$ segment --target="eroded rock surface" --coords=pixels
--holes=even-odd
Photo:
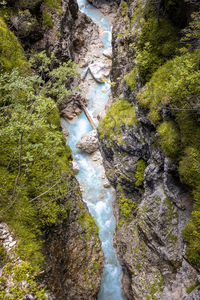
[[[101,249],[101,244],[98,235],[98,230],[95,223],[92,220],[87,208],[80,198],[78,190],[71,193],[71,209],[67,219],[57,226],[54,226],[45,236],[44,252],[46,259],[46,270],[44,276],[44,281],[55,296],[55,299],[62,300],[72,300],[76,299],[95,300],[99,291],[103,269],[103,253]]]
[[[156,129],[148,119],[147,115],[148,111],[139,105],[136,96],[142,87],[141,82],[137,81],[136,88],[133,93],[127,87],[123,78],[134,67],[134,47],[130,47],[130,42],[136,42],[137,33],[141,31],[140,22],[131,22],[131,28],[127,20],[137,9],[138,18],[142,22],[142,18],[138,17],[139,11],[136,1],[127,1],[119,11],[113,29],[113,63],[111,73],[111,80],[116,83],[112,87],[113,97],[127,100],[134,105],[137,119],[136,124],[128,125],[122,121],[119,132],[115,130],[116,122],[110,130],[108,136],[104,135],[102,129],[100,137],[101,151],[107,176],[117,192],[118,198],[117,203],[114,203],[114,209],[118,224],[115,237],[115,245],[117,249],[119,259],[123,269],[123,288],[127,299],[134,300],[158,299],[167,300],[200,299],[200,292],[199,287],[190,292],[191,287],[199,282],[199,271],[186,260],[186,244],[183,240],[182,233],[190,217],[192,209],[192,195],[180,182],[177,172],[177,165],[164,155],[156,140]],[[143,183],[138,185],[136,176],[137,170],[137,163],[142,160],[145,166]],[[123,206],[127,198],[129,203]],[[132,203],[134,208],[128,211]],[[141,1],[142,8],[145,1]]]

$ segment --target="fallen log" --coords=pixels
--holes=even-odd
[[[87,118],[93,129],[96,129],[96,127],[93,120],[90,115],[86,107],[82,101],[81,100],[80,98],[79,101],[79,102]]]

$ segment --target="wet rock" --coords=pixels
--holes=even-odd
[[[80,170],[79,166],[77,162],[73,160],[72,163],[72,169],[74,173],[74,174],[78,174]]]
[[[106,182],[103,184],[104,188],[108,188],[112,186],[111,185],[109,181],[107,179]]]
[[[108,49],[107,49],[103,51],[103,55],[108,58],[111,59],[112,59],[112,48]]]
[[[98,149],[99,146],[98,145],[97,131],[96,130],[92,130],[81,138],[81,139],[76,145],[77,148],[81,149],[81,150],[90,154],[94,152]]]
[[[103,83],[108,76],[109,76],[110,72],[110,63],[108,61],[102,60],[98,60],[91,64],[89,65],[89,69],[91,73],[91,74],[95,80],[99,83]]]

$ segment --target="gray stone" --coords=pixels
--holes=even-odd
[[[81,138],[81,139],[76,145],[77,148],[81,149],[81,150],[90,154],[94,152],[98,149],[98,143],[97,132],[96,130],[92,130]]]
[[[110,72],[110,66],[109,62],[107,62],[103,60],[98,60],[93,63],[89,65],[89,69],[93,78],[99,83],[103,83],[108,76],[109,76]]]

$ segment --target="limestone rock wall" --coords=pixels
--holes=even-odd
[[[117,191],[118,201],[114,204],[114,208],[118,224],[115,236],[115,244],[123,270],[123,287],[126,299],[160,299],[164,300],[187,299],[199,299],[200,293],[197,287],[189,296],[189,289],[194,283],[198,285],[199,273],[187,260],[185,256],[186,245],[182,237],[182,231],[188,222],[192,209],[192,198],[189,190],[180,183],[176,165],[167,157],[163,153],[156,141],[156,129],[149,121],[147,117],[148,110],[139,106],[136,96],[142,85],[138,80],[136,88],[133,92],[126,86],[124,76],[134,67],[134,44],[140,32],[143,20],[139,10],[143,9],[148,1],[126,1],[122,2],[113,29],[113,64],[111,73],[113,97],[123,100],[125,98],[134,105],[138,124],[128,125],[121,120],[120,139],[116,130],[117,124],[113,125],[113,132],[108,134],[112,137],[107,137],[100,131],[101,150],[107,175],[110,181]],[[145,167],[143,187],[136,184],[137,161],[144,160]],[[136,208],[131,211],[122,211],[120,205],[125,202],[124,197],[132,200]],[[157,1],[157,12],[162,16],[168,13],[164,9],[164,1]],[[179,7],[172,14],[171,10],[168,16],[173,23],[176,14],[180,13]],[[186,22],[187,13],[182,10],[183,22]],[[123,213],[129,213],[128,219],[122,217]],[[193,9],[189,6],[188,10]],[[183,26],[182,22],[179,26]]]

